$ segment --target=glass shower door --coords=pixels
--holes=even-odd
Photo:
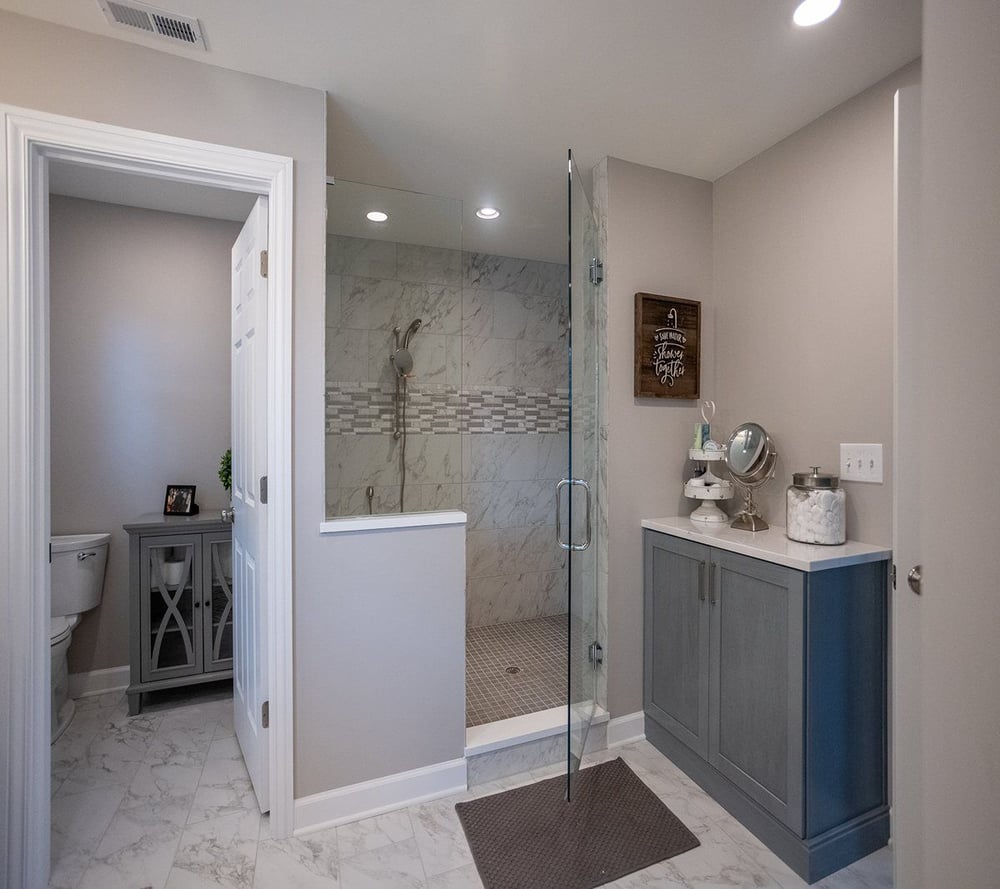
[[[566,490],[562,506],[569,525],[559,542],[568,552],[568,714],[567,798],[572,798],[576,773],[581,761],[596,705],[597,673],[600,651],[597,645],[597,555],[598,396],[597,308],[603,274],[597,252],[598,237],[596,220],[570,150],[568,167],[569,285],[569,366],[570,410],[567,478],[559,484]]]

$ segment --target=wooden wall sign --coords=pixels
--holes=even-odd
[[[700,397],[700,302],[646,293],[635,293],[634,396],[641,397],[696,399]]]

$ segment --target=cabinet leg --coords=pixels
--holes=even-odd
[[[127,693],[128,705],[128,715],[133,716],[137,715],[141,712],[142,698],[141,692]]]

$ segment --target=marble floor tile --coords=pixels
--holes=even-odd
[[[893,889],[894,879],[892,848],[887,846],[856,862],[849,867],[853,874],[859,877],[872,889]]]
[[[181,825],[173,821],[159,821],[153,818],[150,811],[141,807],[128,811],[119,810],[107,830],[80,882],[79,889],[145,889],[164,889],[175,858],[182,831]]]
[[[52,889],[235,889],[408,889],[481,889],[482,885],[454,808],[456,802],[500,792],[563,773],[560,763],[496,779],[460,794],[299,837],[277,840],[270,835],[269,819],[260,817],[240,751],[231,729],[232,700],[210,700],[128,717],[117,694],[81,709],[67,733],[53,746]],[[723,887],[805,889],[805,883],[646,741],[585,756],[584,768],[619,757],[699,836],[701,847],[608,884],[615,889],[716,889]],[[818,889],[893,889],[891,850],[885,849],[815,884]]]
[[[125,786],[112,785],[92,789],[65,797],[57,797],[57,803],[52,806],[50,858],[51,862],[50,889],[75,889],[90,862],[93,851],[98,845],[118,809],[125,792]]]
[[[233,814],[190,825],[184,831],[180,839],[176,856],[167,880],[166,889],[248,889],[253,885],[260,817],[256,811]]]
[[[282,840],[262,839],[258,846],[254,883],[254,889],[340,889],[337,836],[334,828],[302,837],[294,837]]]
[[[168,724],[162,725],[149,743],[143,762],[149,764],[201,765],[205,762],[218,725],[211,723],[207,725],[195,726],[184,726]]]
[[[452,797],[415,806],[409,809],[414,834],[426,875],[433,876],[453,870],[472,862],[472,854],[454,807],[455,803]]]
[[[427,889],[483,889],[483,885],[475,865],[469,864],[454,870],[428,878],[426,882]]]
[[[249,776],[235,736],[213,740],[209,748],[189,816],[189,823],[194,823],[241,812],[258,812],[258,807]]]
[[[340,870],[340,881],[342,889],[419,889],[424,886],[425,875],[416,840],[412,839],[376,849],[341,861]]]
[[[402,810],[376,816],[359,821],[339,826],[335,829],[340,857],[344,859],[412,838],[415,835],[408,810]]]

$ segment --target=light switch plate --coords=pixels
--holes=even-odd
[[[876,444],[842,443],[840,447],[840,477],[842,481],[854,481],[883,484],[883,444]]]

